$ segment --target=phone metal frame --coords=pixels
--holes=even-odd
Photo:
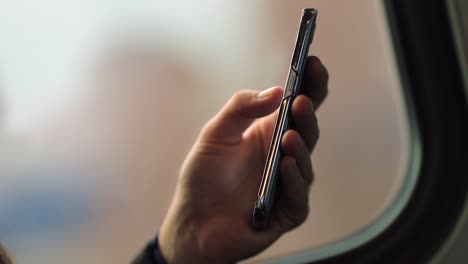
[[[277,180],[279,172],[279,165],[281,158],[281,152],[280,145],[283,134],[290,128],[290,110],[295,97],[298,95],[310,45],[314,35],[316,24],[317,10],[312,8],[303,9],[300,25],[297,36],[296,43],[292,58],[286,85],[280,106],[265,165],[259,190],[257,199],[255,203],[252,218],[252,223],[255,228],[262,229],[266,227],[269,221],[270,212],[274,201],[277,185]]]

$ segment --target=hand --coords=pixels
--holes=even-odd
[[[230,99],[217,115],[205,125],[183,165],[173,201],[160,229],[159,242],[162,254],[171,263],[232,263],[259,253],[268,247],[283,234],[304,222],[308,214],[308,195],[313,176],[310,154],[318,139],[317,119],[314,112],[324,99],[327,93],[328,73],[318,58],[309,56],[301,89],[304,93],[295,98],[292,108],[292,116],[295,130],[288,130],[282,138],[281,147],[284,155],[280,165],[280,192],[272,212],[271,220],[267,229],[259,231],[251,228],[251,216],[277,115],[275,111],[281,101],[283,89],[277,86],[261,92],[251,91],[239,91]]]

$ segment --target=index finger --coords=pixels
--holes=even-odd
[[[304,75],[301,84],[300,93],[310,98],[315,110],[321,105],[328,93],[328,83],[329,75],[327,70],[318,57],[314,56],[309,56],[307,59],[306,66],[304,70]]]

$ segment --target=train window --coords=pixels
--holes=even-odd
[[[313,7],[319,10],[316,32],[309,54],[318,56],[329,70],[329,96],[317,112],[322,136],[312,156],[316,178],[310,198],[310,215],[301,227],[285,235],[267,250],[245,262],[317,262],[343,255],[352,260],[359,259],[358,253],[346,255],[386,232],[400,217],[420,186],[421,171],[425,164],[425,133],[419,125],[419,103],[413,101],[415,94],[403,89],[415,75],[404,70],[416,66],[400,63],[407,60],[408,44],[399,44],[404,15],[396,14],[403,1],[379,1],[341,2],[321,0],[311,1],[188,1],[81,1],[65,2],[46,0],[25,4],[20,1],[6,2],[0,11],[0,225],[0,239],[19,263],[113,263],[131,260],[154,235],[161,223],[173,194],[180,166],[202,126],[236,90],[259,89],[284,84],[302,8]]]

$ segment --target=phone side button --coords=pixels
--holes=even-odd
[[[295,90],[294,92],[295,85],[297,78],[297,73],[292,69],[291,68],[289,74],[285,89],[285,92],[283,98],[286,98],[294,94]]]

